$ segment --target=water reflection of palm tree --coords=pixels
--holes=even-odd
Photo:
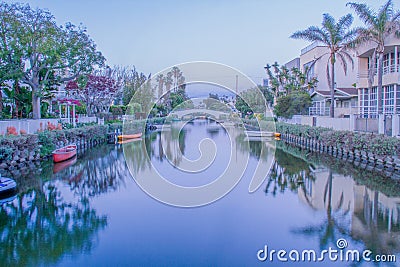
[[[4,204],[0,210],[0,255],[2,263],[6,266],[20,266],[31,265],[36,266],[46,264],[54,264],[62,257],[66,254],[79,254],[83,251],[89,251],[93,246],[93,240],[97,232],[106,226],[107,222],[107,218],[103,216],[98,216],[95,210],[92,209],[87,201],[71,202],[67,202],[60,197],[60,193],[56,186],[48,182],[44,185],[43,190],[32,189],[20,194],[12,203]]]
[[[314,175],[310,169],[308,163],[302,160],[291,155],[286,153],[279,149],[275,150],[275,160],[269,173],[268,178],[268,182],[265,191],[267,194],[271,192],[274,197],[277,193],[277,189],[278,190],[283,193],[287,189],[293,192],[297,192],[300,188],[305,194],[307,189],[306,190],[305,184],[315,180]],[[272,189],[270,188],[272,185]]]
[[[336,240],[343,237],[350,236],[349,232],[346,228],[341,226],[336,219],[336,216],[341,216],[343,219],[350,212],[349,208],[345,209],[342,213],[338,212],[343,209],[344,197],[342,193],[338,203],[335,205],[336,207],[334,210],[332,200],[333,178],[333,174],[331,170],[329,170],[329,174],[326,183],[323,197],[323,201],[325,206],[326,214],[326,219],[319,224],[296,229],[293,232],[307,236],[312,236],[316,235],[319,237],[319,241],[320,249],[326,248],[329,243],[336,244]],[[310,201],[307,203],[312,205]]]

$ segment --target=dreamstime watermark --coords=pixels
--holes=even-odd
[[[267,261],[272,262],[276,261],[285,262],[291,261],[294,262],[322,262],[326,261],[339,262],[358,262],[362,261],[369,262],[396,262],[396,255],[388,254],[373,255],[372,251],[367,249],[367,250],[360,251],[355,249],[347,249],[348,243],[346,239],[341,238],[336,241],[336,248],[330,247],[319,252],[312,249],[305,249],[300,251],[296,249],[293,249],[289,251],[284,249],[277,250],[273,249],[269,250],[268,246],[266,245],[257,252],[257,259],[263,262]]]
[[[237,96],[254,112],[270,119],[267,126],[259,125],[261,130],[275,132],[275,124],[272,118],[272,113],[268,106],[261,90],[252,80],[241,72],[229,66],[212,62],[190,62],[177,65],[159,72],[146,81],[135,93],[130,102],[123,123],[123,135],[130,135],[137,129],[137,110],[140,109],[141,117],[150,118],[150,114],[154,114],[155,107],[164,106],[168,111],[165,121],[177,121],[183,117],[192,117],[213,118],[225,131],[228,135],[230,146],[221,148],[210,138],[205,138],[199,142],[198,147],[201,156],[195,160],[188,159],[181,150],[178,138],[173,139],[166,131],[166,124],[161,129],[160,144],[164,157],[174,168],[178,172],[173,175],[180,175],[179,172],[192,173],[201,173],[213,164],[219,149],[230,150],[229,162],[222,173],[209,175],[215,175],[210,183],[199,186],[183,186],[172,183],[169,178],[164,176],[162,170],[157,170],[147,149],[142,150],[144,155],[135,155],[135,151],[132,145],[123,146],[125,159],[129,170],[138,186],[149,195],[163,203],[180,207],[194,207],[209,204],[221,198],[227,194],[237,185],[247,168],[250,157],[250,148],[246,155],[238,160],[239,149],[236,144],[239,132],[245,133],[244,123],[239,116],[234,116],[233,107],[220,101],[207,107],[195,106],[193,99],[188,99],[179,106],[172,108],[172,96],[192,85],[197,85],[196,89],[202,91],[202,84],[222,88]],[[268,160],[259,160],[255,168],[248,188],[249,192],[254,192],[259,188],[265,179],[273,163],[275,144],[273,140],[268,146],[261,147],[261,154],[268,150]],[[179,136],[186,122],[182,121],[180,126],[178,122],[172,124],[175,138]],[[230,131],[226,123],[235,124],[236,131]],[[147,126],[147,120],[141,120],[143,132]],[[208,97],[211,91],[198,92],[203,93]],[[244,146],[249,147],[249,139]],[[151,146],[151,144],[146,144],[142,147]],[[228,108],[229,112],[222,112]],[[148,142],[144,138],[142,142]]]

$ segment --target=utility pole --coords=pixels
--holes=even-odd
[[[236,90],[235,88],[236,94],[237,96],[238,94],[238,75],[236,75],[236,88],[235,86]]]

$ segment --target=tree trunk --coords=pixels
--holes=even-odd
[[[331,83],[330,88],[331,86],[330,94],[331,98],[330,113],[330,117],[333,118],[334,118],[334,100],[335,82],[335,68],[334,70],[335,63],[335,59],[334,55],[332,55],[331,62]]]
[[[33,85],[31,86],[32,90],[32,107],[33,119],[39,119],[41,118],[40,101],[40,97],[39,74],[37,68],[34,68],[32,82]]]
[[[19,117],[19,102],[18,97],[20,93],[18,80],[14,80],[14,86],[15,94],[14,92],[15,106],[15,113],[18,119]],[[22,111],[21,113],[21,118],[22,116]]]
[[[383,82],[382,83],[383,71],[383,53],[379,53],[378,56],[378,76],[377,95],[377,101],[378,101],[377,105],[377,109],[378,113],[382,113],[383,110],[381,109],[383,108],[382,101],[382,94],[383,90],[382,86]]]
[[[39,119],[41,118],[40,101],[40,97],[35,94],[33,90],[32,92],[32,99],[33,115],[33,119]]]

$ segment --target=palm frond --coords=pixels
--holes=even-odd
[[[356,29],[352,29],[344,33],[343,34],[342,38],[342,42],[346,47],[347,45],[347,44],[352,42],[357,38],[359,30],[357,29],[359,28],[354,28]]]
[[[352,69],[354,69],[354,60],[350,53],[344,48],[340,51],[338,52],[344,55],[342,56],[344,56],[346,60],[350,62],[352,66]]]
[[[326,74],[328,85],[328,86],[331,90],[332,79],[331,81],[330,68],[330,61],[331,57],[329,57],[329,59],[326,65]]]
[[[377,16],[377,18],[381,18],[386,21],[388,21],[390,17],[392,17],[394,11],[393,9],[393,5],[392,0],[388,0],[379,10]]]
[[[329,39],[326,33],[321,29],[315,26],[311,26],[305,30],[296,32],[291,35],[290,38],[297,39],[302,39],[307,40],[312,42],[319,41],[325,44],[329,43]]]
[[[376,18],[377,14],[365,4],[363,4],[352,2],[350,2],[346,4],[346,6],[350,6],[356,13],[360,18],[367,26],[368,27],[373,27],[376,23]]]
[[[398,11],[400,10],[396,11],[393,15],[391,19],[392,22],[398,22],[398,21],[400,18],[400,11]]]
[[[351,14],[347,14],[347,15],[341,17],[338,22],[337,25],[337,30],[343,33],[350,27],[353,22],[353,16]]]
[[[344,73],[346,76],[347,74],[347,70],[348,68],[347,61],[345,57],[343,52],[339,52],[338,51],[337,56],[343,67]]]

